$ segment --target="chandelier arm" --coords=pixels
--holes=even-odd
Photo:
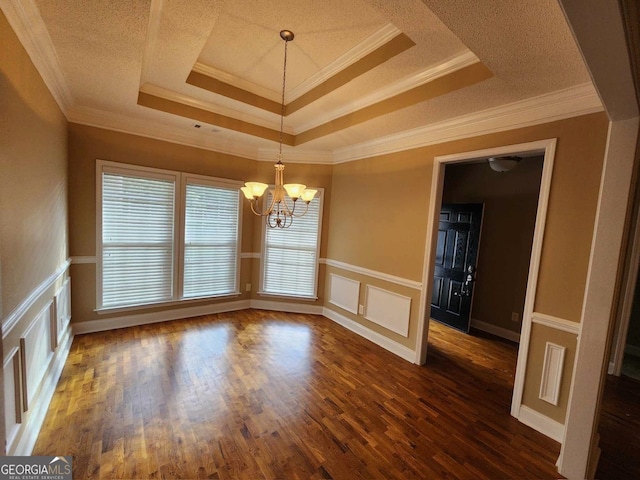
[[[275,197],[274,195],[271,203],[267,209],[266,209],[262,212],[256,210],[255,206],[257,203],[257,198],[252,199],[250,203],[252,212],[256,215],[259,216],[266,216],[270,214],[273,210],[275,202]]]
[[[303,212],[296,215],[295,214],[296,218],[298,218],[304,216],[307,212],[309,207],[309,203],[311,202],[305,202],[305,208]]]
[[[291,208],[288,203],[287,200],[288,197],[285,197],[282,202],[284,204],[283,213],[284,215],[289,217],[293,217],[293,213],[295,209],[296,203],[297,202],[293,201],[293,205]]]

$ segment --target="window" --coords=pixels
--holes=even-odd
[[[236,292],[238,246],[238,225],[239,207],[237,190],[224,189],[209,185],[186,183],[186,190],[184,268],[184,297],[194,297]]]
[[[98,309],[131,307],[196,298],[238,294],[238,259],[240,214],[240,198],[237,182],[134,166],[98,161]]]
[[[264,231],[264,242],[262,260],[262,284],[261,293],[266,294],[312,298],[316,298],[319,243],[322,211],[323,192],[320,188],[318,195],[310,202],[308,210],[304,216],[295,218],[289,228],[283,229],[263,227]],[[267,195],[266,201],[270,203],[271,197]],[[296,208],[304,207],[303,203]]]

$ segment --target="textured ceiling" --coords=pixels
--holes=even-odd
[[[316,127],[323,132],[296,149],[330,152],[379,138],[590,82],[578,50],[556,0],[485,0],[478,2],[443,0],[295,0],[268,1],[264,0],[133,0],[127,1],[27,0],[40,15],[31,24],[43,26],[48,35],[39,35],[40,41],[50,41],[63,79],[71,95],[72,120],[100,125],[100,117],[123,123],[121,129],[135,132],[137,125],[153,125],[160,130],[201,139],[201,144],[213,148],[236,144],[257,149],[272,149],[277,145],[271,132],[279,130],[279,114],[259,107],[261,101],[279,101],[284,45],[278,34],[284,28],[295,31],[295,40],[289,44],[287,79],[287,103],[307,98],[299,109],[285,118],[285,129],[294,142]],[[186,82],[192,71],[200,72],[221,88],[202,88]],[[392,47],[402,34],[406,40],[401,48]],[[192,124],[197,122],[203,126],[196,132]],[[156,108],[162,104],[171,104],[172,108]]]

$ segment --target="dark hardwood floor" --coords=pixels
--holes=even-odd
[[[596,478],[600,480],[635,479],[640,478],[640,381],[625,377],[617,377],[609,375],[606,382],[603,398],[599,427],[601,455],[596,474]]]
[[[431,328],[428,366],[417,366],[403,360],[325,318],[317,316],[250,310],[131,328],[76,337],[34,451],[34,455],[74,455],[74,478],[267,478],[402,479],[419,478],[502,479],[559,478],[554,465],[559,452],[559,445],[509,416],[516,346],[462,334],[437,324]]]

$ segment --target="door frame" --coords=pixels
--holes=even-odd
[[[437,221],[442,199],[446,165],[463,163],[495,156],[519,155],[530,156],[537,154],[544,156],[542,174],[531,255],[518,353],[511,409],[511,415],[517,418],[520,412],[525,376],[526,365],[534,306],[550,190],[557,139],[553,138],[543,140],[434,157],[428,213],[421,295],[420,299],[419,318],[415,363],[424,365],[427,356],[429,321],[429,302],[432,292],[435,263],[435,253],[437,238]]]

